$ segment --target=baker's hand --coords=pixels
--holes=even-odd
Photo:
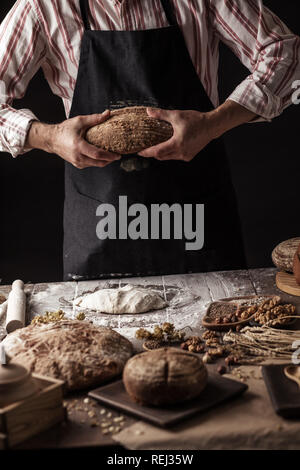
[[[156,118],[167,121],[172,124],[174,132],[172,138],[167,141],[140,152],[139,155],[146,157],[153,157],[159,160],[181,160],[187,162],[191,161],[199,152],[215,138],[212,126],[212,122],[211,113],[206,113],[190,110],[185,111],[167,110],[148,108],[147,112],[150,117]]]
[[[82,169],[89,167],[104,167],[116,160],[120,160],[121,156],[114,153],[108,152],[88,143],[85,139],[86,130],[91,127],[99,124],[107,120],[110,115],[110,111],[106,111],[102,114],[98,114],[79,116],[66,120],[59,124],[49,125],[34,121],[28,134],[26,145],[30,148],[38,148],[56,154],[73,165],[77,168]]]

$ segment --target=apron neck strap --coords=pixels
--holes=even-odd
[[[161,0],[161,3],[163,7],[166,17],[170,26],[174,26],[178,25],[174,9],[173,5],[171,4],[171,0]]]
[[[91,29],[88,17],[89,17],[89,0],[80,0],[80,7],[82,19],[84,24],[85,30],[89,30]]]
[[[171,6],[171,0],[161,0],[161,3],[163,7],[169,25],[173,26],[177,25],[177,21],[173,6],[172,4]],[[84,24],[85,30],[89,30],[91,29],[88,17],[89,17],[89,0],[80,0],[80,7],[82,19]]]

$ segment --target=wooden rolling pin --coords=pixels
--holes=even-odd
[[[25,326],[26,302],[26,295],[24,291],[24,283],[20,280],[15,280],[12,285],[12,289],[8,297],[7,313],[6,318],[6,330],[8,334],[16,330]]]

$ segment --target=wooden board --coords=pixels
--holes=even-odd
[[[131,414],[162,427],[168,427],[193,416],[197,413],[204,412],[240,395],[248,389],[247,385],[234,380],[227,379],[214,374],[210,374],[208,380],[208,384],[202,393],[196,398],[188,402],[166,407],[151,407],[139,405],[131,400],[124,387],[122,380],[98,388],[90,392],[89,396],[113,407]]]
[[[276,284],[279,289],[291,295],[295,296],[300,297],[300,287],[297,283],[295,277],[291,274],[284,272],[278,272],[276,276]]]
[[[33,395],[21,401],[9,405],[0,409],[0,449],[6,448],[10,448],[43,431],[58,423],[62,422],[65,418],[65,410],[63,406],[63,390],[64,382],[56,379],[41,376],[37,374],[31,374],[35,378],[38,385],[38,391]]]

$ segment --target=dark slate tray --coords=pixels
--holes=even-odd
[[[300,390],[297,384],[293,381],[287,378],[284,373],[284,369],[288,364],[282,365],[270,365],[262,367],[262,374],[273,406],[277,414],[285,418],[300,418]]]
[[[248,386],[242,383],[219,376],[211,374],[208,379],[208,384],[199,397],[188,402],[167,407],[153,407],[140,405],[132,401],[125,389],[122,380],[119,380],[110,384],[102,386],[90,392],[89,396],[105,404],[123,411],[162,427],[170,426],[178,423],[198,413],[204,412],[214,407],[232,399],[240,395],[247,390]]]

